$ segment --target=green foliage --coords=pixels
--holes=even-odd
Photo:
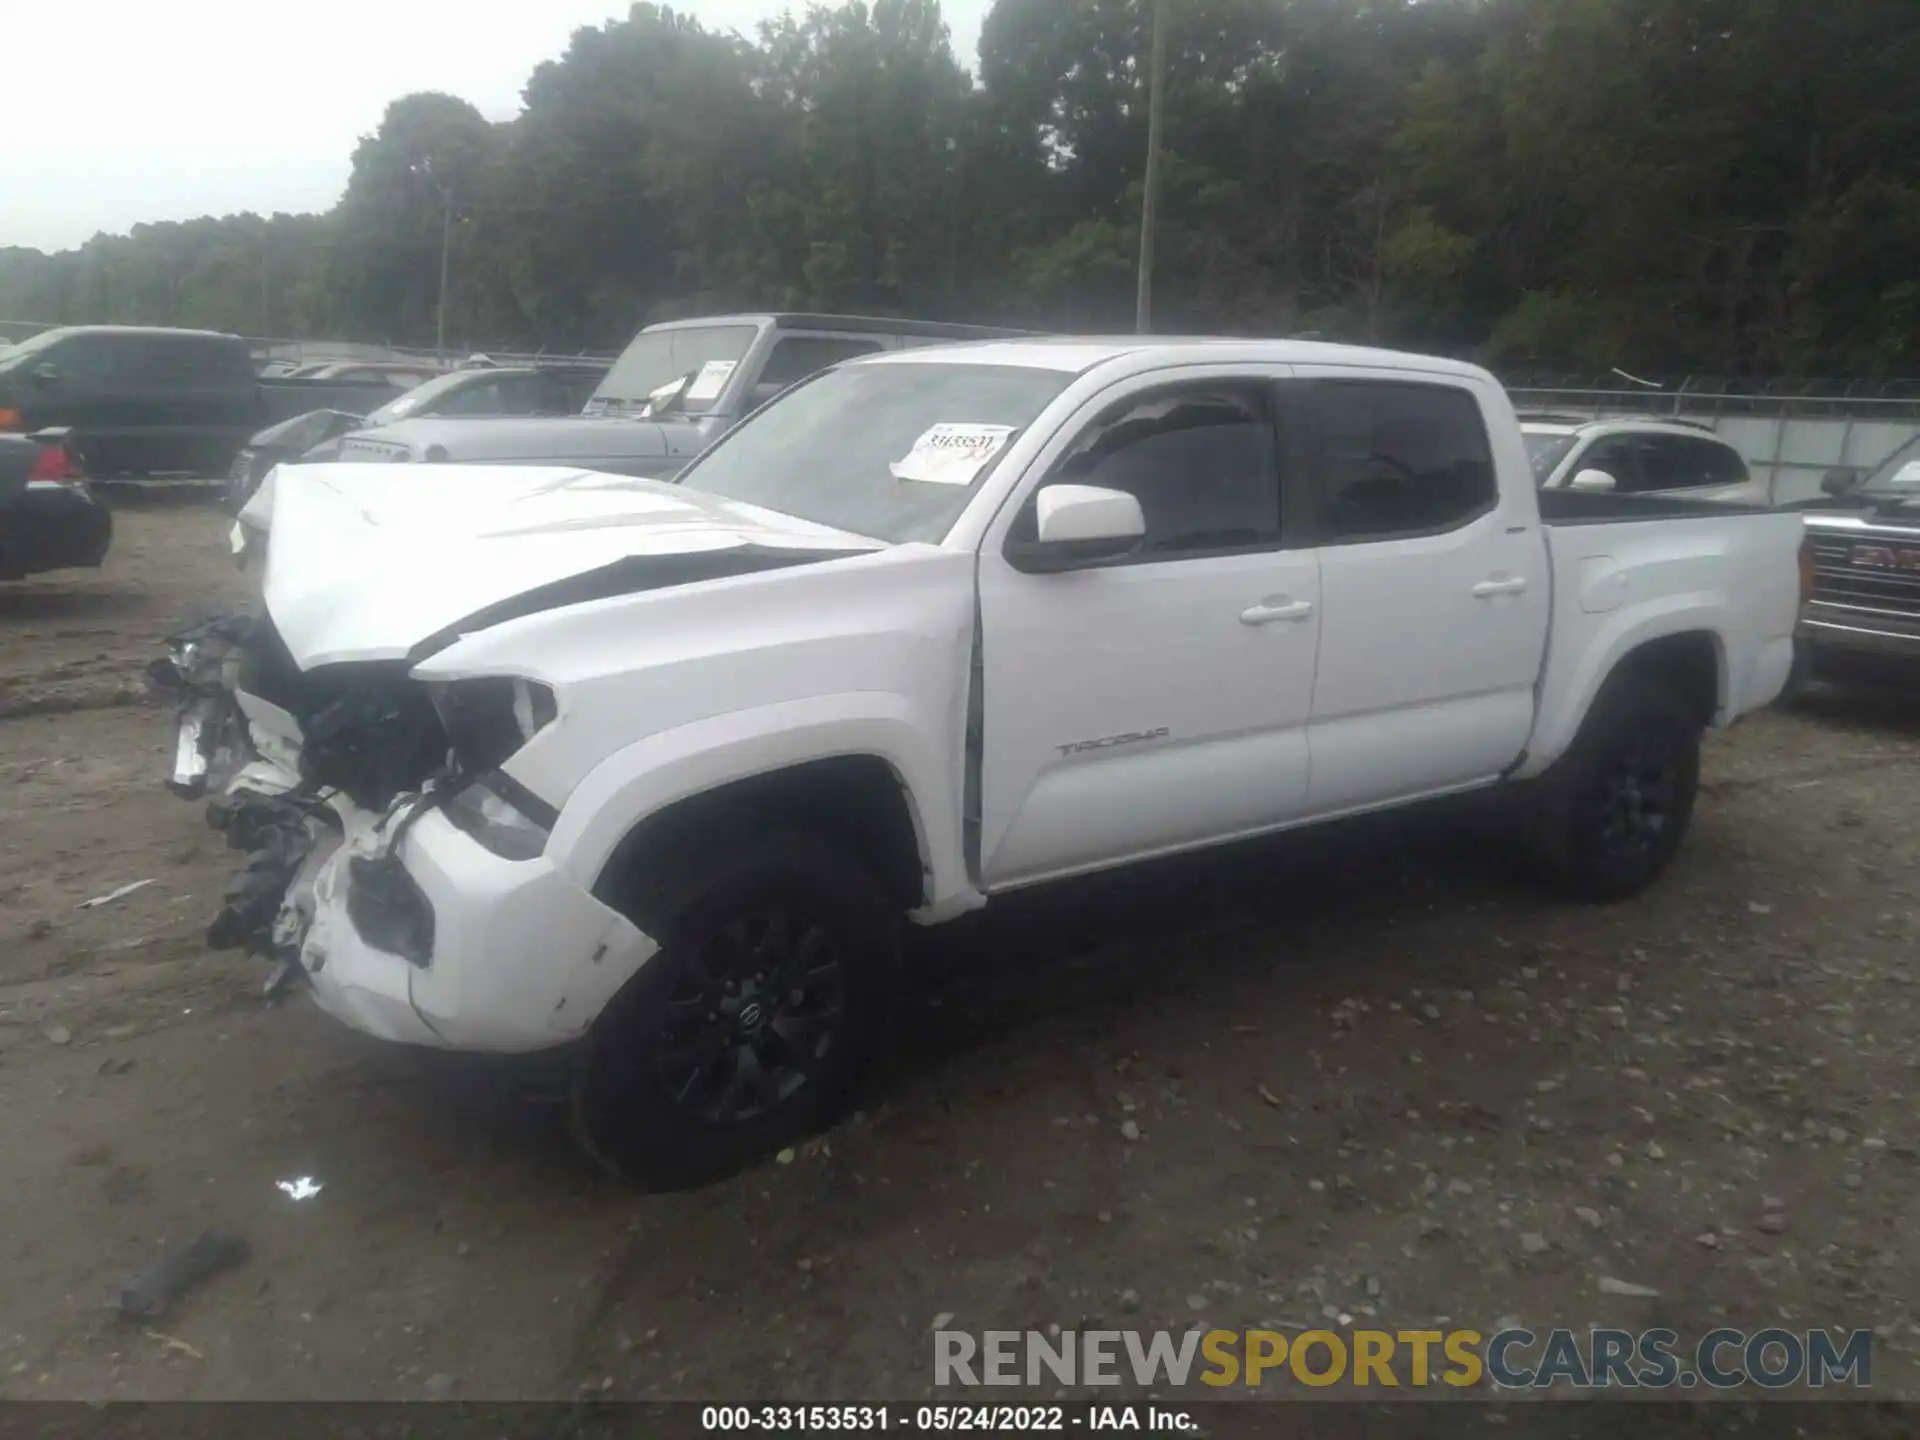
[[[1444,348],[1506,366],[1680,372],[1913,373],[1920,352],[1920,13],[1912,0],[1172,0],[1155,316],[1166,329],[1293,333]],[[356,149],[346,193],[325,216],[239,216],[139,227],[58,255],[0,249],[0,317],[48,321],[129,321],[424,343],[435,335],[443,236],[449,262],[448,341],[458,347],[615,347],[648,321],[730,307],[853,309],[1087,329],[1127,328],[1132,319],[1152,0],[996,0],[983,29],[978,84],[955,61],[938,0],[839,0],[763,26],[754,39],[714,31],[665,5],[640,2],[532,70],[518,119],[495,125],[450,95],[404,95]]]

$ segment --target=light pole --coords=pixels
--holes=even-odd
[[[451,185],[441,188],[443,203],[443,222],[436,329],[436,355],[444,363],[446,340],[446,320],[449,273],[451,229],[454,211],[454,194]]]
[[[1166,41],[1166,0],[1154,0],[1148,103],[1149,108],[1148,143],[1144,177],[1136,305],[1136,332],[1143,334],[1151,331],[1151,295],[1163,102]]]

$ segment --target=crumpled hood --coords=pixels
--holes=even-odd
[[[757,568],[885,548],[876,541],[657,482],[554,467],[420,465],[398,474],[385,467],[339,463],[278,467],[257,496],[272,512],[264,590],[267,611],[295,663],[304,670],[332,663],[402,659],[423,642],[531,592],[604,572],[615,589],[638,590]],[[560,589],[542,609],[574,602]]]

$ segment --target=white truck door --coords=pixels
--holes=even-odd
[[[1282,495],[1297,486],[1298,446],[1277,416],[1270,374],[1243,367],[1212,367],[1179,384],[1127,381],[1089,402],[1047,450],[988,532],[980,558],[983,717],[980,843],[983,879],[989,890],[1279,826],[1298,816],[1307,785],[1307,736],[1319,624],[1317,561],[1312,551],[1295,548],[1296,519]],[[1144,545],[1131,556],[1061,573],[1031,573],[1018,567],[1019,548],[1034,536],[1034,495],[1054,481],[1124,490],[1138,498],[1148,528]]]
[[[1322,631],[1310,733],[1312,772],[1307,804],[1314,815],[1328,815],[1465,787],[1497,777],[1521,755],[1530,732],[1549,616],[1549,576],[1529,465],[1517,432],[1496,452],[1481,398],[1468,382],[1403,372],[1297,367],[1318,435],[1309,488],[1321,557]]]

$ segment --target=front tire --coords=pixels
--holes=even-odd
[[[573,1086],[571,1116],[574,1137],[595,1160],[629,1182],[651,1190],[680,1189],[717,1180],[814,1132],[832,1119],[884,1023],[898,951],[899,920],[868,871],[826,842],[805,832],[775,830],[708,845],[674,858],[671,875],[650,877],[654,912],[640,923],[663,947],[618,994],[594,1026]]]
[[[1690,824],[1698,789],[1702,721],[1680,696],[1654,679],[1623,674],[1605,684],[1572,748],[1542,779],[1529,849],[1541,878],[1566,897],[1588,903],[1607,903],[1627,899],[1651,885],[1671,863]]]

